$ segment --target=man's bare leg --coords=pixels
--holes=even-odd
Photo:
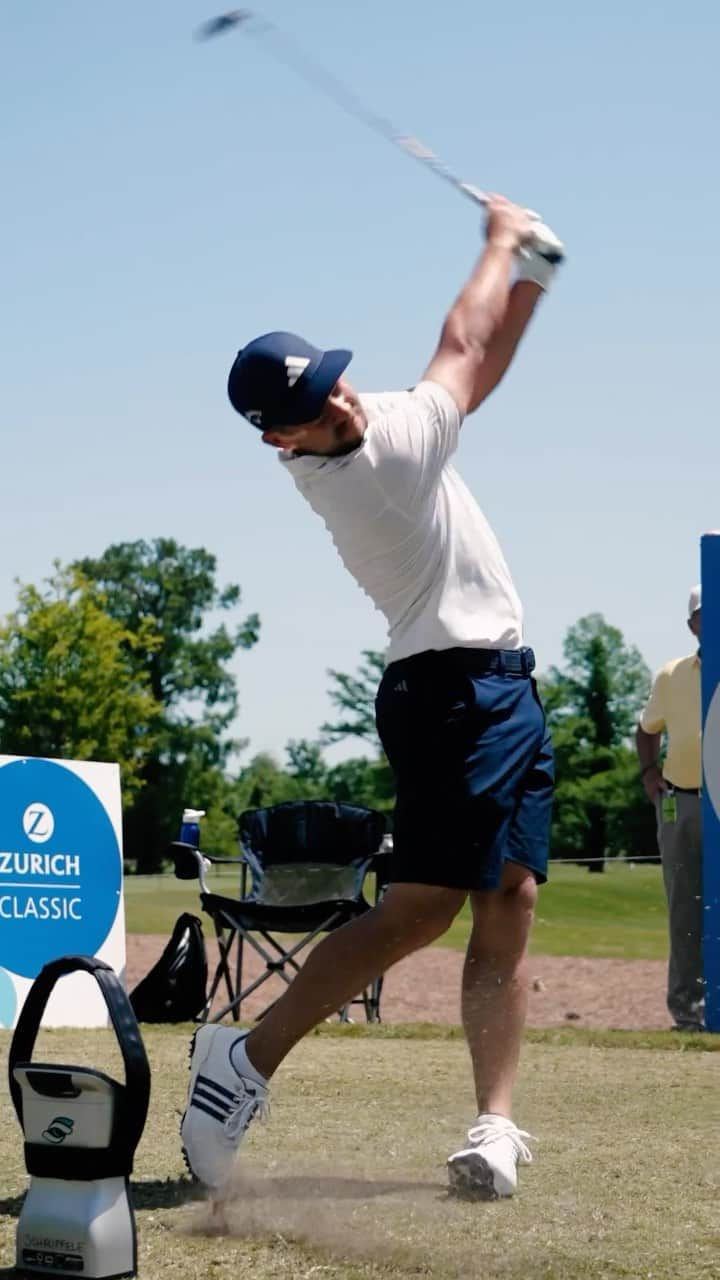
[[[181,1123],[181,1136],[188,1165],[194,1175],[214,1192],[215,1199],[224,1199],[231,1184],[237,1150],[252,1119],[266,1108],[269,1079],[291,1048],[326,1017],[334,1013],[394,963],[444,933],[467,897],[467,892],[414,884],[393,884],[380,904],[358,919],[328,935],[311,953],[290,987],[246,1037],[234,1027],[203,1025],[193,1038],[188,1104]]]
[[[510,1118],[513,1087],[517,1071],[528,1000],[527,947],[537,895],[537,886],[533,874],[518,864],[507,862],[499,890],[493,892],[472,894],[473,928],[465,960],[462,993],[462,1021],[472,1061],[479,1114],[491,1113]]]
[[[448,1158],[448,1172],[451,1191],[474,1198],[492,1198],[512,1196],[517,1187],[517,1165],[530,1163],[532,1156],[524,1141],[529,1135],[518,1129],[511,1120],[512,1092],[516,1076],[527,1006],[526,950],[537,892],[534,876],[516,864],[507,864],[498,891],[472,894],[473,930],[468,947],[463,976],[462,1007],[463,1023],[473,1065],[478,1109],[477,1121],[468,1129],[466,1145]]]
[[[248,1035],[245,1046],[249,1060],[263,1077],[270,1078],[286,1055],[301,1038],[327,1017],[334,1013],[392,965],[414,951],[434,941],[446,931],[467,897],[466,891],[413,884],[397,884],[391,886],[380,904],[365,915],[329,935],[313,949],[290,987]]]

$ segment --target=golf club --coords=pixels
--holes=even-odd
[[[206,40],[239,27],[248,34],[262,39],[278,60],[288,66],[309,84],[323,92],[342,109],[430,170],[476,204],[486,205],[488,194],[476,186],[463,181],[454,174],[443,161],[416,138],[399,132],[390,121],[369,109],[357,96],[325,68],[309,58],[297,44],[274,24],[248,10],[241,9],[227,12],[205,23],[197,33],[198,39]]]

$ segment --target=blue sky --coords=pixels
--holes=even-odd
[[[15,602],[15,578],[38,582],[58,559],[98,553],[112,541],[167,535],[217,554],[221,581],[239,581],[246,609],[262,614],[262,642],[236,662],[242,705],[238,731],[251,737],[251,750],[280,749],[289,737],[312,736],[328,713],[326,668],[353,670],[363,647],[383,647],[384,624],[339,564],[325,530],[300,499],[274,456],[232,412],[225,399],[225,373],[237,347],[266,328],[294,329],[321,345],[350,345],[356,352],[351,375],[362,390],[400,387],[415,381],[432,352],[443,316],[481,248],[479,220],[470,204],[339,111],[239,33],[203,46],[192,41],[193,30],[216,11],[193,0],[110,6],[79,0],[53,5],[5,0],[0,10],[0,157],[3,180],[3,258],[0,321],[2,431],[0,613]],[[538,208],[568,243],[569,261],[504,386],[465,427],[458,463],[501,539],[526,608],[526,628],[542,669],[560,660],[563,633],[582,614],[599,609],[655,666],[688,648],[683,614],[689,589],[699,576],[698,536],[720,526],[717,296],[720,288],[717,51],[720,9],[706,0],[685,6],[637,0],[582,7],[565,0],[500,6],[453,0],[436,7],[413,0],[370,0],[348,7],[322,0],[266,0],[263,11],[402,129],[421,138],[464,177]]]

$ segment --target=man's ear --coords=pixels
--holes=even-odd
[[[278,433],[271,431],[263,431],[261,436],[263,443],[272,447],[278,448],[283,447]]]
[[[283,432],[271,430],[262,432],[262,440],[266,444],[279,449],[287,449],[293,447],[298,431],[292,430],[283,431]]]
[[[264,442],[278,449],[289,450],[296,450],[302,448],[307,438],[307,428],[304,424],[278,430],[269,429],[263,433],[262,438]]]

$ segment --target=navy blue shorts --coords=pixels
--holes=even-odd
[[[531,650],[497,651],[454,649],[422,653],[390,664],[383,676],[376,699],[376,722],[381,741],[396,778],[396,799],[390,881],[434,885],[474,891],[497,888],[505,860],[528,866],[539,883],[546,881],[554,776],[552,747],[535,681],[530,674],[535,664]]]

